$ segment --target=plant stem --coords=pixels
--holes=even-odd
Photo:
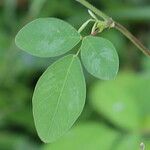
[[[97,15],[102,18],[109,23],[110,21],[110,26],[109,26],[110,28],[113,23],[116,25],[112,26],[119,31],[129,39],[135,46],[145,54],[149,56],[150,56],[150,50],[145,47],[137,38],[133,35],[122,25],[112,20],[112,18],[108,16],[104,13],[95,7],[85,0],[75,0],[80,3],[87,8],[93,12]]]
[[[80,3],[87,8],[93,12],[97,15],[104,19],[104,20],[108,20],[106,19],[111,18],[104,13],[95,7],[85,0],[75,0]]]
[[[120,24],[116,22],[115,23],[115,28],[118,30],[130,40],[133,44],[139,48],[139,50],[140,50],[145,54],[150,56],[150,50],[145,47],[141,42],[142,41],[140,41],[128,31],[125,27]]]

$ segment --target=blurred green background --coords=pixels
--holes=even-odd
[[[146,143],[146,150],[150,149],[150,59],[137,50],[138,49],[117,31],[113,29],[105,31],[99,35],[108,39],[113,42],[119,54],[120,60],[120,71],[115,81],[103,81],[97,80],[91,76],[84,69],[87,85],[87,98],[85,107],[83,112],[74,126],[67,134],[53,144],[45,144],[40,141],[35,130],[32,113],[32,94],[36,83],[38,79],[43,72],[56,58],[50,58],[46,59],[33,57],[20,50],[15,46],[14,39],[16,34],[22,26],[34,19],[40,17],[57,17],[66,20],[76,28],[78,29],[85,20],[89,18],[89,16],[86,9],[73,0],[0,0],[0,150],[125,150],[129,149],[134,150],[138,150],[141,142]],[[150,48],[150,0],[119,0],[115,1],[111,0],[88,0],[94,5],[102,10],[124,25]],[[88,28],[86,32],[89,32]]]

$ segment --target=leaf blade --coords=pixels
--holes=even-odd
[[[79,59],[75,56],[73,55],[69,55],[61,59],[48,68],[46,71],[39,80],[35,89],[34,95],[33,98],[33,111],[35,123],[38,133],[41,139],[45,142],[52,142],[67,132],[74,123],[82,111],[83,107],[84,107],[86,91],[85,88],[85,83],[81,66]],[[47,94],[47,97],[43,97],[46,96]]]
[[[128,86],[128,85],[133,82],[135,82],[131,79],[136,77],[130,74],[128,75],[126,74],[125,76],[121,74],[121,75],[118,76],[116,80],[114,80],[107,82],[98,82],[93,85],[89,95],[91,100],[91,104],[95,110],[96,111],[101,115],[102,115],[110,121],[110,122],[119,127],[122,129],[124,129],[127,131],[135,131],[139,130],[140,124],[140,117],[139,110],[138,106],[136,102],[137,99],[133,95],[128,92],[128,88],[133,94],[133,90],[129,89],[132,87]]]
[[[15,39],[16,45],[21,49],[31,54],[32,55],[40,57],[53,57],[61,55],[67,52],[73,48],[74,46],[78,44],[81,39],[80,35],[76,30],[76,29],[71,26],[71,25],[64,21],[56,18],[40,18],[31,22],[22,28],[18,33]]]
[[[84,65],[88,72],[92,74],[94,76],[100,79],[106,80],[113,79],[116,75],[118,71],[119,65],[119,61],[117,53],[114,47],[111,42],[105,39],[100,37],[95,37],[89,36],[85,38],[84,37],[83,42],[81,48],[81,55],[82,61]]]

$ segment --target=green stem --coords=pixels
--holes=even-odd
[[[115,23],[115,28],[118,30],[128,38],[138,49],[139,47],[139,51],[140,50],[145,54],[150,56],[150,50],[145,47],[139,40],[128,31],[125,27],[120,24],[116,22]]]
[[[108,20],[106,19],[111,18],[104,13],[95,7],[85,0],[75,0],[80,3],[87,8],[93,12],[97,15],[104,19],[104,20]]]
[[[150,56],[150,50],[145,47],[137,38],[133,35],[122,25],[112,20],[112,18],[108,16],[104,13],[95,7],[85,0],[75,0],[80,3],[87,8],[93,12],[100,17],[104,19],[104,20],[108,22],[108,28],[111,27],[113,27],[119,31],[129,39],[135,46],[145,54],[149,56]]]

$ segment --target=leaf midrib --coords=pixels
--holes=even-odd
[[[55,111],[50,122],[51,125],[49,125],[50,127],[48,132],[46,133],[49,134],[52,128],[52,125],[55,117],[58,111],[58,108],[61,100],[62,94],[66,84],[67,80],[70,70],[71,67],[73,63],[74,59],[76,56],[74,55],[73,54],[72,59],[67,70],[66,74],[62,87],[60,91],[60,93],[57,100],[57,104],[55,110]]]

